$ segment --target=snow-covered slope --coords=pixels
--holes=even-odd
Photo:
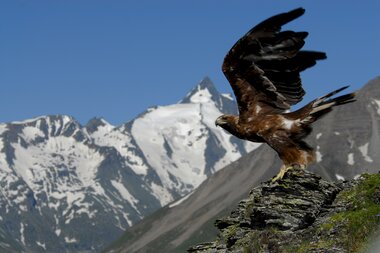
[[[103,119],[92,119],[86,126],[82,126],[72,117],[59,115],[55,116],[45,116],[20,122],[0,124],[0,182],[1,186],[0,199],[0,251],[50,252],[96,252],[120,235],[125,229],[160,207],[191,191],[210,175],[255,148],[255,144],[243,143],[214,126],[214,119],[223,112],[232,112],[236,110],[232,101],[228,95],[222,95],[217,92],[209,79],[205,78],[177,104],[151,108],[132,121],[120,126],[113,126]]]
[[[134,121],[131,126],[131,132],[135,139],[137,144],[142,150],[149,164],[154,168],[161,168],[157,172],[164,185],[173,191],[178,191],[182,195],[187,193],[192,190],[202,182],[209,175],[236,160],[243,154],[257,146],[252,143],[243,143],[215,126],[215,120],[221,113],[221,111],[230,111],[232,108],[223,108],[229,105],[231,106],[230,100],[224,96],[218,96],[217,98],[210,79],[205,79],[178,104],[166,106],[158,107],[149,110]]]

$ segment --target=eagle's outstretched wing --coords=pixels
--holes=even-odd
[[[292,11],[274,16],[262,22],[253,28],[246,34],[238,40],[225,57],[222,69],[232,87],[237,100],[240,115],[239,120],[243,121],[250,117],[264,113],[281,113],[288,109],[293,105],[301,101],[305,93],[301,83],[300,72],[314,65],[317,60],[326,58],[325,53],[312,51],[300,51],[304,44],[304,39],[308,36],[308,32],[281,31],[281,26],[297,18],[303,14],[305,10],[301,7]]]

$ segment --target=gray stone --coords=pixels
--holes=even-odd
[[[368,187],[355,188],[363,179],[346,182],[328,182],[313,173],[302,170],[291,170],[285,174],[284,178],[275,182],[269,181],[263,183],[259,186],[252,189],[248,197],[239,203],[237,207],[229,216],[217,220],[215,224],[219,231],[218,239],[212,242],[192,247],[187,252],[196,253],[219,253],[223,252],[234,253],[240,252],[249,253],[285,253],[296,252],[333,253],[359,252],[349,250],[340,237],[345,234],[345,221],[335,221],[334,215],[354,210],[361,207],[353,206],[355,199],[343,197],[347,196],[354,196],[355,192],[361,189],[374,188],[372,198],[372,207],[379,208],[375,205],[379,187],[373,186],[374,182],[380,182],[380,175],[371,181]],[[366,199],[365,194],[373,190],[365,190],[359,195]],[[380,227],[380,221],[372,227]],[[307,247],[303,250],[305,243]]]

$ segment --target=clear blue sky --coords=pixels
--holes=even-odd
[[[69,1],[11,0],[1,0],[0,8],[0,122],[20,120],[47,114],[63,114],[72,115],[84,125],[91,117],[103,117],[114,125],[129,121],[150,106],[176,103],[205,76],[209,76],[221,92],[232,92],[220,69],[224,56],[236,40],[256,24],[269,16],[298,7],[306,7],[306,14],[287,27],[310,32],[305,48],[326,51],[329,58],[303,73],[303,82],[307,92],[306,101],[343,85],[352,84],[352,90],[359,88],[368,81],[380,74],[380,1],[336,0],[332,1],[262,0],[238,1],[208,0],[174,1],[137,1],[127,0],[121,1],[73,0]]]

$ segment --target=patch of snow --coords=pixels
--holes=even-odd
[[[8,162],[7,164],[6,152],[0,152],[0,168],[1,168],[0,172],[8,175],[11,174],[13,174],[13,170],[10,168]],[[8,130],[6,124],[0,124],[0,136],[6,131]],[[0,138],[0,150],[3,150],[4,148],[4,142],[3,138]],[[2,179],[1,181],[3,181]]]
[[[318,133],[316,136],[317,141],[322,135],[322,133]]]
[[[347,159],[347,163],[350,165],[354,165],[355,161],[354,163],[354,154],[353,153],[349,153]]]
[[[27,207],[25,203],[25,202],[27,198],[25,192],[18,192],[20,193],[16,195],[18,196],[13,200],[13,203],[15,203],[19,209],[21,211],[25,212],[27,211]]]
[[[357,180],[361,178],[361,174],[356,175],[354,176],[354,180]]]
[[[234,101],[234,99],[232,95],[233,94],[228,93],[224,93],[220,95],[232,101]]]
[[[171,208],[174,207],[180,204],[190,197],[194,192],[194,191],[188,194],[176,201],[172,203],[167,207]]]
[[[339,136],[341,134],[339,132],[335,131],[334,130],[334,134]]]
[[[159,107],[155,110],[134,121],[132,128],[132,133],[138,145],[145,155],[151,167],[155,168],[160,178],[167,187],[172,188],[177,187],[171,180],[168,173],[178,176],[184,184],[196,185],[200,181],[199,176],[203,177],[203,171],[205,167],[204,151],[206,148],[206,130],[205,126],[199,124],[202,120],[199,109],[200,104],[180,104],[163,107]],[[194,167],[203,169],[200,175],[192,173]],[[167,153],[168,149],[164,148],[165,144],[173,150],[170,158]]]
[[[172,201],[173,201],[173,198],[169,191],[161,186],[158,185],[154,183],[151,184],[152,193],[160,202],[161,206],[163,206]]]
[[[109,132],[110,131],[114,128],[114,126],[104,119],[102,117],[100,120],[103,124],[109,128]]]
[[[80,202],[85,198],[85,194],[82,192],[75,192],[69,191],[71,192],[66,192],[67,209],[70,210],[73,206],[75,202]]]
[[[320,146],[317,146],[316,155],[316,160],[317,162],[321,162],[322,160],[323,155],[321,154],[319,150],[320,150]]]
[[[25,237],[24,232],[25,228],[23,223],[20,223],[20,240],[23,245],[26,245],[25,241]]]
[[[378,105],[377,106],[377,112],[380,116],[380,100],[373,99],[374,104]]]
[[[104,137],[105,136],[113,131],[115,128],[114,126],[103,119],[100,119],[100,121],[104,124],[99,126],[98,125],[97,130],[90,136],[96,139],[98,139],[98,141],[101,141]]]
[[[198,89],[196,93],[190,97],[190,102],[193,103],[203,103],[211,101],[212,96],[208,89],[201,89],[201,88],[198,84],[197,89]]]
[[[22,121],[12,121],[12,124],[26,124],[34,122],[47,117],[48,116],[39,116],[34,118],[33,118]]]
[[[346,179],[344,177],[338,174],[335,174],[335,175],[337,179],[338,180],[343,181]]]
[[[57,191],[55,192],[51,192],[50,195],[51,198],[57,199],[60,200],[58,199],[62,199],[67,196],[66,195],[66,194],[62,192],[57,192]]]
[[[15,149],[15,156],[14,167],[17,174],[21,176],[31,189],[36,190],[42,186],[37,183],[49,178],[50,171],[42,168],[53,168],[61,164],[68,164],[76,173],[84,186],[92,185],[97,172],[97,168],[104,158],[100,153],[83,143],[77,142],[74,138],[62,136],[56,136],[58,137],[50,138],[45,142],[38,145],[25,148],[19,143],[12,145]],[[64,169],[70,171],[69,167]]]
[[[58,209],[60,206],[60,202],[52,199],[51,197],[50,200],[48,203],[48,207],[52,209],[58,210]]]
[[[66,236],[65,238],[64,236],[65,242],[69,244],[78,242],[77,239],[68,237]]]
[[[76,146],[75,152],[71,153],[71,152],[67,154],[69,158],[73,157],[73,165],[76,169],[76,173],[78,174],[78,177],[82,182],[85,187],[92,185],[95,179],[97,172],[99,166],[105,157],[97,151],[82,143],[77,143]]]
[[[46,243],[42,243],[38,241],[36,241],[36,244],[41,247],[45,250],[46,250]]]
[[[23,134],[21,135],[24,139],[25,141],[29,142],[34,140],[38,137],[43,137],[44,135],[44,133],[38,128],[30,126],[27,126],[23,128]]]
[[[115,180],[111,180],[111,183],[115,188],[123,199],[123,200],[127,200],[135,210],[139,210],[138,209],[136,205],[139,201],[129,192],[121,182]]]
[[[96,213],[97,213],[97,210],[95,210],[91,211],[91,206],[93,205],[85,201],[85,199],[86,195],[82,192],[77,191],[79,192],[68,192],[66,193],[67,197],[66,199],[67,203],[67,209],[63,211],[63,215],[65,218],[65,224],[69,224],[75,217],[75,216],[79,216],[82,214],[87,214],[90,219],[94,218]],[[72,208],[74,206],[77,208]]]
[[[7,125],[8,124],[0,123],[0,136],[4,131],[8,130]]]
[[[136,152],[139,148],[134,145],[132,136],[122,127],[115,128],[109,124],[108,125],[99,127],[98,130],[91,134],[91,137],[97,145],[116,148],[119,153],[125,157],[126,165],[132,169],[136,174],[144,176],[147,175],[148,167],[145,162]]]
[[[359,150],[363,156],[365,160],[365,161],[369,162],[373,162],[373,159],[372,161],[371,157],[368,156],[368,149],[369,143],[368,143],[364,144],[365,145],[359,147]]]

